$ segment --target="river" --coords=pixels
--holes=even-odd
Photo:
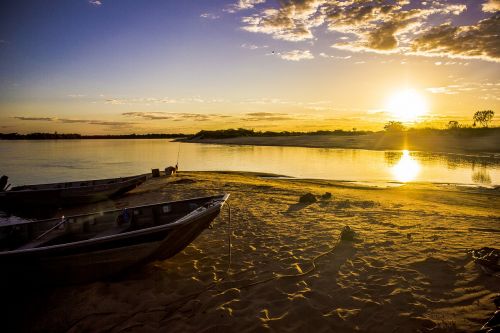
[[[327,179],[377,184],[382,183],[426,182],[489,186],[500,185],[500,158],[463,155],[400,151],[377,151],[353,149],[338,149],[224,145],[182,143],[161,139],[147,139],[113,140],[96,140],[0,141],[0,173],[9,176],[9,181],[13,186],[17,185],[91,179],[118,177],[150,172],[152,168],[163,169],[178,162],[181,171],[220,170],[265,172],[295,177]]]

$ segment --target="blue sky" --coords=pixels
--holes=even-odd
[[[0,132],[48,131],[98,133],[155,132],[192,132],[205,128],[249,127],[259,129],[300,129],[307,130],[357,127],[374,130],[396,115],[387,110],[387,101],[402,88],[417,91],[428,106],[425,117],[417,120],[422,124],[432,123],[441,126],[451,119],[466,122],[477,108],[497,109],[500,104],[499,63],[499,1],[431,1],[424,4],[420,1],[317,0],[287,1],[243,0],[237,1],[99,1],[76,0],[72,1],[2,1],[0,8]]]

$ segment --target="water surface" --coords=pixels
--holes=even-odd
[[[307,148],[224,145],[181,143],[160,139],[105,140],[54,140],[32,141],[0,141],[0,173],[9,176],[9,181],[13,185],[118,177],[150,172],[153,167],[162,169],[179,161],[180,170],[200,171],[221,170],[266,172],[295,177],[341,180],[361,182],[425,182],[471,184],[491,186],[500,184],[500,158],[463,155],[397,151],[376,151],[353,149]]]

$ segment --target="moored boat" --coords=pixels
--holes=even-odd
[[[65,206],[89,203],[101,201],[127,192],[142,184],[147,178],[146,174],[127,177],[93,180],[89,180],[57,183],[30,185],[17,186],[7,190],[0,190],[0,205],[7,209],[21,206],[25,207],[42,206]]]
[[[12,283],[26,280],[46,284],[68,284],[92,281],[116,274],[131,267],[154,260],[163,260],[171,257],[181,251],[195,239],[217,216],[230,194],[218,195],[156,204],[62,218],[36,221],[23,221],[0,226],[0,265],[2,272],[0,279]]]

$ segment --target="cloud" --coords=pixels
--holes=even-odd
[[[329,101],[318,101],[316,102],[309,102],[304,104],[304,107],[307,109],[317,111],[330,111],[334,108],[332,106],[333,102]]]
[[[318,0],[300,0],[298,1],[282,1],[280,9],[271,8],[263,9],[260,13],[245,17],[241,20],[244,24],[242,29],[251,32],[268,34],[277,39],[292,41],[300,41],[314,38],[311,29],[323,23],[323,15],[318,12],[319,4],[325,2]]]
[[[88,0],[89,4],[96,6],[100,6],[102,5],[102,1],[98,0]]]
[[[258,99],[250,99],[242,101],[243,104],[258,104],[265,105],[270,104],[275,105],[280,104],[285,105],[296,104],[293,102],[284,100],[277,98],[262,98]]]
[[[392,53],[399,52],[404,53],[410,40],[424,28],[429,17],[437,15],[458,15],[466,9],[465,5],[433,3],[433,7],[404,9],[404,3],[391,5],[380,2],[377,4],[358,7],[348,7],[341,11],[333,11],[326,19],[329,30],[352,34],[356,35],[357,39],[350,41],[344,41],[333,44],[332,47],[355,52],[361,52]]]
[[[78,119],[74,119],[60,118],[55,120],[64,123],[88,123],[89,121],[90,120]]]
[[[137,123],[131,122],[112,121],[105,121],[91,120],[93,121],[89,121],[88,124],[95,125],[99,125],[117,127],[125,127],[136,124]]]
[[[242,29],[249,32],[266,34],[275,39],[297,42],[309,40],[313,42],[319,38],[331,38],[333,48],[354,52],[394,53],[438,57],[455,57],[499,61],[499,14],[500,0],[488,0],[482,6],[483,12],[493,12],[493,16],[488,18],[480,17],[470,25],[454,26],[450,23],[453,17],[463,14],[468,7],[463,3],[440,0],[428,1],[351,0],[282,0],[277,7],[269,5],[242,18]],[[336,34],[321,34],[315,32],[325,29],[330,32],[336,32]]]
[[[250,100],[245,100],[240,103],[243,104],[248,105],[252,104],[261,106],[265,106],[269,105],[274,106],[285,106],[291,108],[300,108],[305,110],[324,111],[332,111],[334,102],[327,100],[323,100],[311,102],[301,102],[297,101],[285,100],[277,98],[260,98],[262,99]],[[254,113],[254,115],[263,115],[267,114],[270,115],[272,113],[260,112],[258,113]],[[277,115],[274,112],[273,115]]]
[[[257,112],[252,112],[254,113],[247,113],[243,119],[243,120],[248,121],[281,121],[292,120],[296,120],[298,119],[290,116],[290,115],[282,113]]]
[[[213,13],[203,13],[199,15],[201,16],[200,17],[205,19],[214,20],[219,19],[220,17],[220,16]]]
[[[351,55],[345,56],[337,56],[329,55],[323,52],[322,51],[319,55],[320,57],[327,58],[337,59],[346,60],[352,58],[352,56]]]
[[[488,0],[487,2],[482,5],[482,10],[485,12],[495,12],[500,11],[500,0]]]
[[[480,96],[479,99],[496,99],[491,97],[494,96],[499,96],[496,100],[500,100],[500,83],[495,83],[486,81],[484,82],[462,82],[461,83],[459,79],[457,82],[448,85],[436,87],[430,87],[425,89],[434,94],[441,94],[454,95],[462,93],[472,92],[476,95]]]
[[[240,46],[243,48],[253,50],[264,48],[268,48],[268,45],[263,45],[261,46],[253,44],[244,43]]]
[[[164,120],[181,121],[186,120],[205,121],[214,120],[222,118],[226,118],[231,117],[227,115],[215,114],[209,114],[187,113],[179,113],[157,112],[126,112],[121,114],[124,116],[131,117],[140,118],[148,120]]]
[[[126,112],[121,115],[129,117],[139,118],[149,120],[159,120],[182,121],[218,121],[229,118],[233,118],[233,116],[221,114],[210,114],[188,113],[151,112]],[[291,115],[284,113],[258,112],[245,113],[241,119],[243,121],[278,121],[299,120],[304,118],[296,115]]]
[[[238,2],[233,4],[229,5],[224,11],[231,13],[234,13],[243,10],[251,9],[255,7],[256,5],[260,4],[265,3],[266,0],[238,0]]]
[[[28,121],[54,121],[58,118],[44,117],[31,117],[15,116],[17,117],[12,117],[19,120]]]
[[[122,113],[122,115],[132,117],[136,117],[145,119],[150,120],[158,120],[171,119],[175,118],[171,115],[167,115],[163,112],[124,112],[126,113]]]
[[[287,115],[283,113],[279,113],[261,112],[254,112],[252,113],[247,113],[246,115],[250,116],[259,117],[266,117],[280,115]]]
[[[317,113],[311,114],[291,114],[283,113],[261,112],[257,112],[247,113],[240,119],[243,121],[261,122],[270,121],[299,121],[304,124],[307,122],[313,122],[317,124],[324,121],[329,121],[333,119],[331,116],[334,110],[330,107],[322,107],[318,106],[319,110],[317,111],[328,111],[318,114]],[[307,109],[311,108],[312,104],[317,104],[322,105],[326,103],[331,103],[328,101],[321,101],[313,103],[308,103]],[[345,119],[352,121],[354,118],[350,117]],[[335,110],[335,112],[342,112],[342,110]],[[345,118],[335,118],[336,120]]]
[[[104,100],[104,104],[119,105],[144,105],[149,106],[149,105],[172,104],[197,104],[201,103],[205,104],[228,103],[232,102],[229,100],[218,98],[211,98],[207,99],[196,96],[191,97],[177,98],[170,98],[166,97],[160,98],[151,97],[147,98],[108,98]]]
[[[106,104],[117,105],[141,104],[147,104],[145,105],[154,104],[173,104],[186,102],[188,100],[181,100],[183,101],[168,98],[163,98],[120,98],[116,98],[106,99],[105,102]],[[202,100],[196,100],[190,97],[189,101],[193,102],[194,101],[198,102],[202,102]]]
[[[314,57],[312,53],[308,50],[293,50],[291,51],[278,54],[279,57],[285,60],[292,61],[297,61],[313,59]]]
[[[117,126],[123,127],[132,125],[137,123],[132,122],[112,121],[95,120],[81,119],[60,118],[50,117],[29,117],[17,116],[13,118],[25,121],[39,121],[56,122],[68,124],[75,123],[81,123],[95,125],[101,125],[119,127]]]
[[[434,63],[434,65],[439,66],[447,66],[456,65],[463,66],[467,66],[471,63],[468,62],[454,61],[448,61],[444,62],[440,61],[438,61]]]
[[[431,55],[436,55],[440,56],[445,55],[451,57],[470,59],[474,58],[500,62],[500,12],[496,12],[492,17],[479,21],[477,25],[463,26],[458,27],[447,23],[432,28],[414,40],[411,45],[412,51],[418,54]]]
[[[132,122],[114,121],[92,120],[80,119],[73,119],[61,118],[57,120],[62,123],[81,123],[93,125],[111,126],[114,127],[124,127],[136,124],[137,123]]]
[[[496,94],[485,94],[480,96],[479,99],[485,100],[500,101],[500,95]]]
[[[107,104],[118,105],[126,104],[126,103],[119,99],[108,99],[104,102]]]
[[[456,91],[451,90],[450,87],[443,86],[445,87],[434,87],[426,88],[426,90],[434,94],[450,94],[448,95],[458,94],[458,92]]]

